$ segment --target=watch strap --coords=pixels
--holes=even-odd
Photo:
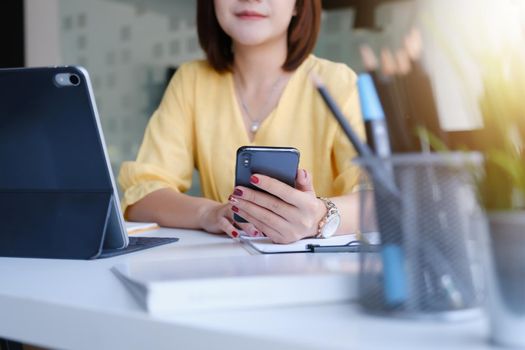
[[[323,197],[316,197],[319,199],[324,203],[327,210],[326,214],[325,215],[320,221],[318,225],[318,230],[316,236],[315,234],[315,238],[324,238],[323,234],[323,228],[329,219],[331,217],[335,215],[339,215],[339,212],[337,207],[330,199]]]

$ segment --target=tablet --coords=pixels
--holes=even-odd
[[[121,213],[118,195],[107,152],[88,72],[80,67],[48,67],[35,68],[0,69],[0,228],[0,256],[84,259],[98,258],[104,249],[123,250],[130,244]]]

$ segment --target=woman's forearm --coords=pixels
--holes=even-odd
[[[134,204],[128,207],[125,214],[126,219],[133,221],[148,222],[155,222],[164,227],[171,227],[193,229],[203,229],[202,222],[203,215],[212,208],[221,204],[220,203],[201,197],[195,197],[176,192],[170,189],[161,189],[149,194]]]

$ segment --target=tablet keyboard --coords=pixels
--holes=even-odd
[[[129,236],[129,244],[126,248],[118,249],[106,249],[102,251],[98,258],[107,258],[111,257],[130,253],[154,247],[175,242],[179,240],[178,238],[154,237],[145,237]]]

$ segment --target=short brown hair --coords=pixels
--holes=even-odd
[[[288,31],[288,52],[286,60],[282,68],[287,71],[293,71],[307,58],[314,48],[320,28],[321,8],[321,0],[297,0],[296,5],[296,14],[292,19]],[[197,27],[200,45],[205,52],[209,63],[216,70],[220,72],[230,70],[233,62],[233,54],[231,48],[232,40],[223,30],[220,26],[216,16],[214,2],[213,0],[198,0],[197,5]]]

